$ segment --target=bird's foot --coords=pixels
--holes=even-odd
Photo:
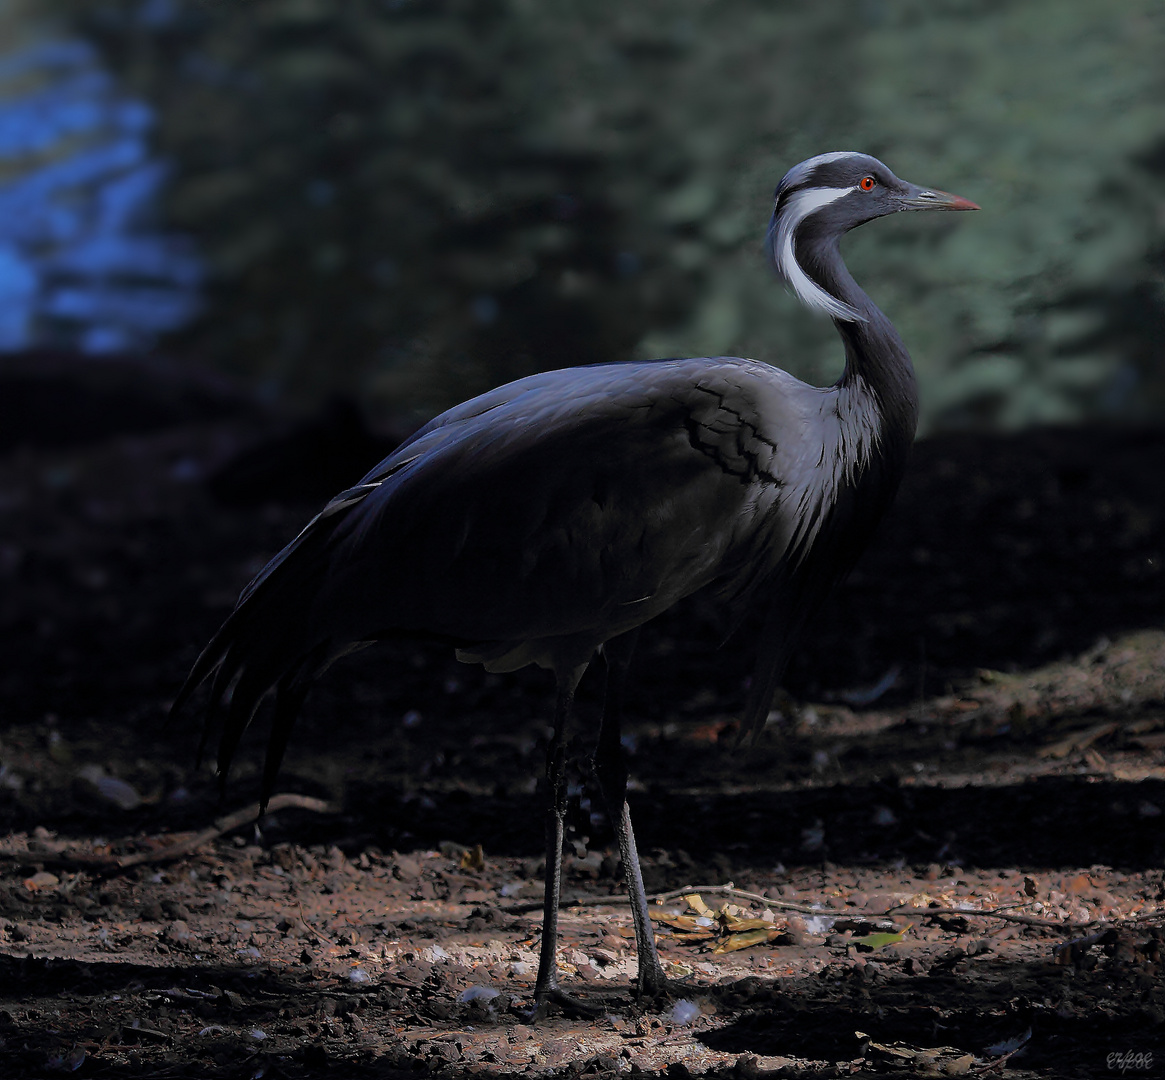
[[[674,997],[683,994],[683,986],[667,978],[659,964],[651,965],[645,965],[641,962],[636,987],[636,994],[639,1000],[654,1002],[662,998]]]
[[[641,974],[635,984],[635,996],[642,1002],[656,1003],[666,998],[683,996],[684,988],[680,983],[673,981],[663,973],[663,968],[656,971],[658,972]]]
[[[607,1010],[599,1004],[583,1001],[569,994],[556,985],[540,989],[536,988],[534,1005],[525,1018],[531,1023],[546,1017],[551,1006],[556,1007],[568,1016],[577,1019],[592,1019],[602,1016]]]

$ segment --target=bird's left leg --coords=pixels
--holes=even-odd
[[[561,989],[558,983],[557,960],[558,916],[562,871],[562,854],[567,796],[565,779],[566,731],[573,705],[575,691],[586,665],[567,673],[559,673],[554,722],[554,734],[547,753],[547,775],[545,883],[542,934],[538,972],[535,986],[534,1017],[542,1015],[547,1004],[553,1003],[570,1013],[592,1016],[601,1014],[601,1009],[578,1000]]]
[[[638,635],[638,629],[605,643],[603,651],[607,667],[607,682],[603,713],[594,763],[597,777],[612,822],[615,826],[636,935],[638,974],[637,987],[640,995],[657,996],[669,988],[659,957],[649,916],[646,894],[626,796],[628,773],[621,740],[623,693],[626,675]]]

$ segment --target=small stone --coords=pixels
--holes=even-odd
[[[182,920],[174,920],[167,926],[162,935],[163,939],[172,944],[182,944],[189,941],[194,937],[187,923]]]
[[[685,1026],[691,1023],[701,1015],[700,1007],[695,1003],[686,999],[679,999],[671,1008],[668,1018],[671,1023],[678,1026]],[[671,1072],[669,1067],[669,1076]]]
[[[496,988],[475,985],[467,988],[459,994],[458,1000],[463,1003],[467,1003],[479,1001],[489,1002],[499,997],[501,993]]]
[[[974,1062],[974,1056],[971,1054],[966,1054],[945,1063],[942,1068],[942,1072],[946,1075],[951,1076],[962,1076],[968,1074]]]
[[[420,876],[421,870],[420,861],[414,857],[406,856],[400,856],[395,859],[392,870],[393,876],[399,880],[414,880]]]
[[[812,942],[812,936],[804,918],[798,914],[791,914],[787,921],[786,931],[793,945],[803,946]]]

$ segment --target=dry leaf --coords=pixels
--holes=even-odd
[[[757,918],[750,918],[748,919],[729,919],[725,921],[725,926],[728,931],[735,933],[758,930],[770,930],[774,928],[774,921]]]
[[[688,894],[683,897],[684,901],[688,903],[689,907],[696,911],[701,915],[707,916],[711,917],[714,913],[707,906],[700,895],[696,894]]]
[[[485,869],[484,856],[483,849],[480,843],[471,848],[465,849],[462,853],[459,861],[461,870],[475,870],[479,871]]]
[[[740,933],[734,933],[715,947],[713,953],[724,953],[744,949],[755,945],[764,944],[779,937],[782,931],[777,930],[771,929],[755,929]]]

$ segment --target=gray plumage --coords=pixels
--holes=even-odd
[[[792,168],[778,188],[769,242],[777,268],[805,302],[832,315],[845,345],[845,372],[834,387],[818,389],[762,362],[731,357],[604,364],[532,375],[461,404],[432,420],[353,487],[337,496],[247,587],[232,614],[197,661],[176,705],[213,673],[212,702],[233,688],[218,760],[224,774],[242,731],[267,691],[276,688],[276,709],[263,790],[269,794],[290,727],[311,681],[340,655],[362,644],[405,633],[435,636],[456,645],[459,657],[505,672],[533,663],[556,672],[563,726],[577,680],[596,652],[697,591],[711,593],[733,626],[755,609],[765,611],[753,685],[742,723],[750,730],[762,724],[797,635],[833,584],[849,570],[897,489],[917,421],[917,395],[909,357],[894,328],[851,278],[837,249],[841,234],[861,222],[903,209],[973,209],[966,200],[906,184],[868,155],[835,152]],[[537,996],[564,1000],[553,974],[542,971]],[[640,969],[653,963],[654,947],[640,941]],[[647,984],[657,990],[663,977],[656,957]]]

